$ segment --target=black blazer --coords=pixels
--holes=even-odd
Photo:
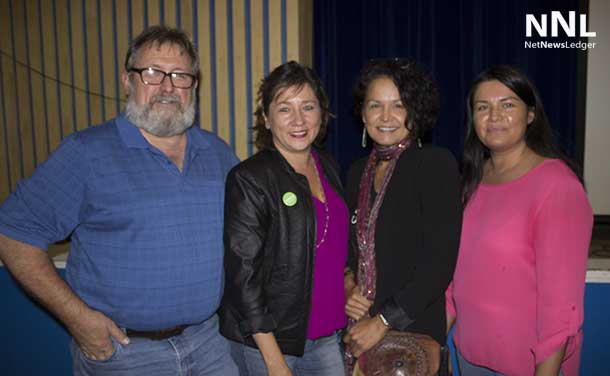
[[[227,176],[224,221],[225,270],[225,290],[220,309],[220,332],[227,338],[257,348],[251,334],[261,332],[273,332],[280,348],[284,354],[301,356],[304,352],[310,310],[316,234],[316,215],[311,193],[306,177],[296,172],[276,149],[260,152],[234,167]],[[336,163],[325,153],[317,151],[324,175],[339,196],[343,197],[340,180]],[[292,207],[284,203],[283,196],[287,192],[293,192],[298,199]]]
[[[446,343],[445,291],[452,277],[457,257],[461,230],[462,210],[458,169],[455,159],[448,150],[430,146],[419,148],[414,144],[400,156],[388,186],[377,220],[375,242],[377,272],[376,297],[370,312],[371,316],[381,312],[395,330],[411,331],[430,335],[442,345]],[[351,215],[357,207],[359,182],[366,163],[366,157],[354,163],[348,175],[347,200]],[[351,224],[348,264],[353,271],[357,271],[357,245],[355,237],[356,226]]]

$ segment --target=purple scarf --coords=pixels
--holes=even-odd
[[[396,145],[388,147],[382,147],[376,144],[368,159],[360,181],[358,203],[356,214],[357,221],[356,228],[356,235],[358,247],[358,284],[362,289],[364,296],[372,302],[375,298],[376,276],[375,245],[375,235],[376,223],[380,208],[382,204],[388,184],[393,174],[394,169],[400,156],[410,145],[410,138],[405,138]],[[378,161],[390,161],[379,192],[378,192],[372,205],[369,205],[374,182],[376,168]],[[351,353],[349,345],[346,345],[346,373],[351,376],[355,362],[355,359]],[[350,318],[348,327],[349,329],[357,322]]]

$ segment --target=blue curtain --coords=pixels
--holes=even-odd
[[[569,11],[576,11],[576,20],[583,5],[581,0],[499,0],[493,1],[469,0],[314,0],[314,66],[325,84],[336,118],[330,123],[327,147],[341,164],[344,172],[351,163],[368,152],[360,147],[362,124],[353,116],[352,89],[357,74],[367,60],[376,57],[410,57],[415,59],[433,74],[441,89],[441,109],[438,122],[428,141],[448,148],[460,159],[465,130],[465,103],[470,84],[481,71],[494,64],[509,64],[517,67],[526,73],[538,88],[558,141],[568,155],[574,157],[578,149],[578,133],[584,124],[577,124],[578,106],[577,90],[586,73],[582,66],[586,59],[586,52],[576,49],[525,49],[525,41],[578,42],[580,38],[568,38],[560,27],[560,36],[553,38],[525,38],[526,14],[534,14],[539,21],[541,14],[547,14],[550,29],[551,11],[560,11],[567,21]]]

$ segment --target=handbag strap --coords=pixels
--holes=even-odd
[[[438,374],[438,376],[448,376],[450,375],[449,370],[449,351],[447,347],[448,346],[441,346],[440,351],[440,364]]]

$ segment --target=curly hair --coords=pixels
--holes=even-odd
[[[579,167],[564,154],[555,142],[553,133],[540,96],[534,84],[520,71],[510,66],[492,66],[477,77],[471,86],[467,99],[467,126],[462,161],[463,170],[462,183],[462,198],[465,206],[483,178],[484,163],[490,156],[490,151],[479,139],[474,128],[473,111],[475,95],[478,88],[482,83],[490,81],[498,81],[512,91],[525,103],[529,110],[534,112],[534,120],[527,127],[524,138],[527,146],[537,154],[544,157],[561,159],[575,174],[583,184],[582,174]]]
[[[377,78],[384,77],[391,79],[399,91],[401,100],[407,111],[407,117],[405,127],[409,128],[409,137],[413,140],[421,137],[435,126],[439,107],[439,90],[431,75],[423,71],[414,60],[410,59],[390,58],[386,59],[374,59],[369,61],[360,72],[353,91],[354,101],[354,115],[360,120],[369,85]]]
[[[262,79],[257,94],[257,107],[255,113],[255,124],[252,129],[255,133],[254,144],[260,150],[265,150],[273,148],[273,141],[271,131],[265,127],[265,118],[268,114],[269,108],[272,102],[287,89],[294,87],[300,89],[305,85],[309,85],[315,94],[321,110],[321,123],[319,132],[314,142],[314,146],[322,147],[326,134],[326,130],[329,117],[332,116],[329,109],[329,102],[321,82],[317,74],[310,68],[294,61],[290,61],[275,68],[269,75]]]

